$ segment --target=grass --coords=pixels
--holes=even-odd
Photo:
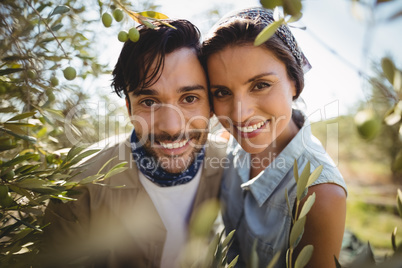
[[[356,186],[349,188],[349,194],[347,204],[346,229],[353,233],[363,242],[370,242],[370,243],[376,256],[377,255],[392,254],[391,234],[396,226],[398,228],[397,237],[396,241],[402,242],[402,220],[399,216],[395,214],[396,194],[392,198],[389,196],[385,197],[371,190],[370,190]]]

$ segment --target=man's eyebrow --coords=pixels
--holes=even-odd
[[[144,95],[153,96],[157,95],[159,94],[157,90],[151,89],[142,89],[140,90],[132,92],[134,93],[132,94],[136,97]]]
[[[133,92],[133,94],[135,97],[142,96],[154,96],[159,95],[159,92],[157,90],[153,89],[143,89]],[[177,88],[177,93],[183,93],[196,90],[206,90],[206,88],[204,86],[200,85],[196,84],[198,85],[186,86],[182,87],[178,89]]]
[[[205,90],[207,89],[203,86],[198,84],[197,85],[187,86],[182,87],[177,90],[177,93],[183,93],[191,91],[200,90]]]

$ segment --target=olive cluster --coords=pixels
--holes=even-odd
[[[115,9],[114,9],[112,15],[108,12],[103,13],[102,18],[102,22],[105,27],[109,27],[112,25],[113,19],[113,18],[118,22],[122,21],[124,17],[124,13],[122,9],[118,8],[117,8]],[[128,30],[129,31],[123,30],[118,33],[118,40],[122,42],[125,42],[129,40],[129,38],[132,42],[136,42],[139,40],[140,36],[139,32],[136,27],[133,27]]]

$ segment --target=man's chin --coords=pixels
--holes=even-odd
[[[167,172],[175,174],[176,173],[181,173],[188,169],[188,168],[194,160],[194,158],[184,157],[174,157],[176,158],[171,158],[168,160],[164,159],[160,160],[160,167]]]

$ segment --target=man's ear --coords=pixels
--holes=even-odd
[[[126,97],[126,107],[128,111],[129,115],[131,115],[131,107],[129,97]]]

